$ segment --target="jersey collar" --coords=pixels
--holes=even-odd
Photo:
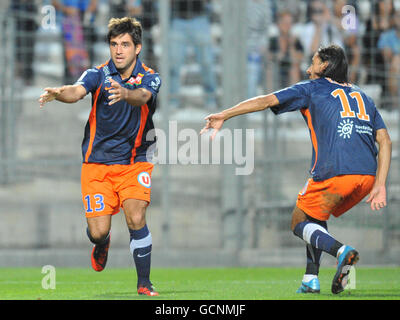
[[[343,86],[350,87],[352,87],[352,84],[350,83],[340,83],[335,81],[328,77],[323,78],[330,82],[336,84]]]
[[[139,73],[141,71],[142,63],[139,58],[140,57],[137,57],[136,62],[136,64],[133,70],[132,75],[132,76],[136,77]]]
[[[137,57],[135,66],[132,73],[132,76],[135,77],[138,75],[141,70],[142,63],[138,57]],[[109,65],[110,74],[112,75],[119,74],[119,73],[116,68],[111,58],[108,65]],[[129,80],[129,77],[128,78]]]

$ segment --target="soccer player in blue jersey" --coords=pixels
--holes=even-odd
[[[391,141],[384,123],[373,101],[359,87],[348,83],[348,65],[343,49],[335,45],[319,48],[314,55],[310,66],[307,71],[310,79],[273,93],[248,99],[222,112],[206,116],[206,124],[201,133],[214,128],[211,138],[215,137],[225,121],[236,116],[269,108],[276,114],[299,110],[303,116],[309,129],[312,146],[311,177],[299,194],[292,214],[291,231],[306,242],[307,266],[301,285],[297,292],[302,293],[320,293],[320,287],[318,276],[321,255],[324,251],[338,259],[338,263],[331,289],[334,294],[342,292],[346,284],[350,267],[358,261],[360,255],[353,247],[343,244],[328,233],[327,222],[330,216],[339,217],[366,197],[372,210],[379,210],[386,206],[386,182],[391,160]]]
[[[145,213],[150,202],[152,163],[147,149],[156,141],[146,139],[147,133],[154,128],[152,119],[156,106],[156,99],[161,83],[159,75],[142,63],[138,57],[142,47],[142,26],[136,19],[126,17],[118,19],[111,19],[108,26],[108,40],[111,59],[101,66],[85,71],[75,84],[54,88],[45,88],[39,100],[41,108],[46,103],[56,100],[66,103],[74,103],[91,93],[92,97],[92,108],[85,130],[82,146],[83,163],[81,175],[82,197],[85,208],[88,227],[87,234],[90,240],[94,245],[91,256],[92,268],[97,271],[102,271],[106,265],[110,243],[111,217],[123,208],[130,235],[130,248],[136,267],[138,281],[137,286],[138,294],[153,296],[158,295],[150,281],[150,270],[152,238],[146,222]]]

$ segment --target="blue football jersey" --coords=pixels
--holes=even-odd
[[[339,84],[327,78],[321,78],[314,80],[304,81],[274,93],[280,104],[270,109],[276,114],[299,110],[309,128],[312,145],[312,156],[310,173],[315,181],[321,181],[335,176],[349,174],[358,174],[375,175],[377,167],[376,131],[386,127],[372,99],[365,94],[358,86]]]
[[[149,146],[156,142],[154,134],[147,135],[154,127],[152,117],[156,108],[156,99],[161,84],[161,80],[158,74],[137,59],[136,64],[131,76],[123,81],[112,60],[98,67],[85,71],[76,83],[81,85],[92,94],[92,109],[85,130],[82,146],[82,154],[84,163],[123,164],[129,164],[148,160],[146,156]],[[123,87],[132,90],[139,88],[145,88],[151,92],[152,96],[146,104],[140,107],[129,105],[124,99],[110,106],[109,91],[111,87],[110,78],[116,81]]]

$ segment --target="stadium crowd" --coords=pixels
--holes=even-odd
[[[392,0],[247,0],[248,56],[248,97],[253,96],[265,90],[269,91],[292,84],[306,77],[306,69],[310,62],[311,55],[319,46],[334,43],[344,48],[349,60],[351,81],[361,86],[374,85],[380,87],[380,108],[391,110],[397,107],[399,98],[400,54],[400,1]],[[17,29],[16,40],[18,66],[17,73],[29,86],[34,80],[34,72],[32,68],[34,57],[35,35],[40,28],[39,17],[41,9],[44,5],[53,5],[57,12],[57,23],[61,24],[62,18],[78,12],[82,26],[90,64],[94,60],[93,44],[97,41],[104,41],[104,37],[99,31],[105,20],[114,16],[133,16],[142,22],[145,32],[143,57],[148,64],[157,68],[157,60],[161,53],[157,48],[159,37],[157,37],[159,1],[143,0],[11,0],[8,8],[15,17]],[[188,49],[200,70],[198,80],[204,89],[205,94],[204,105],[211,110],[216,109],[220,75],[214,66],[221,61],[219,46],[222,35],[221,17],[222,3],[216,0],[170,0],[171,7],[170,42],[171,79],[170,90],[171,104],[176,108],[183,107],[180,96],[183,84],[182,75],[185,71]],[[68,62],[65,58],[65,78],[68,79]]]

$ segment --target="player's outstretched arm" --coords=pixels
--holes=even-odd
[[[373,187],[367,200],[370,205],[372,210],[379,210],[387,205],[386,192],[386,182],[390,166],[391,159],[392,145],[390,137],[386,129],[378,129],[376,136],[376,140],[379,146],[378,159],[378,166],[375,181]]]
[[[85,88],[81,85],[68,85],[60,87],[52,88],[49,87],[44,89],[44,93],[40,96],[39,101],[41,109],[46,103],[55,100],[66,103],[74,103],[85,97],[87,93]]]
[[[255,97],[241,102],[235,106],[224,110],[219,113],[209,115],[205,118],[206,124],[200,132],[201,135],[210,129],[215,129],[211,136],[211,139],[214,139],[216,135],[221,128],[224,122],[225,121],[236,116],[245,114],[264,110],[270,107],[276,106],[279,104],[279,100],[277,98],[274,94],[264,95]]]
[[[139,88],[132,90],[123,87],[115,80],[111,79],[111,87],[112,87],[109,91],[110,94],[109,99],[110,100],[109,105],[112,105],[119,101],[124,100],[131,105],[140,107],[148,102],[152,95],[150,91],[143,88]]]

